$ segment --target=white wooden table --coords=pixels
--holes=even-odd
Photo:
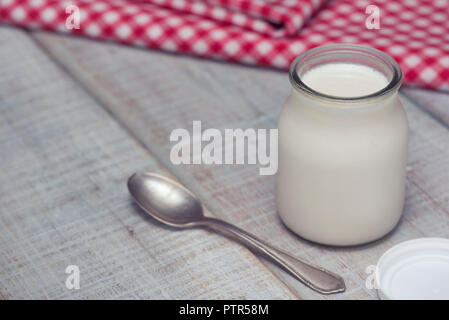
[[[274,128],[281,105],[291,89],[285,72],[254,68],[174,55],[40,32],[29,32],[2,26],[0,30],[0,298],[86,299],[199,299],[203,298],[220,299],[375,299],[375,292],[366,287],[366,267],[375,264],[381,253],[398,242],[422,236],[449,237],[449,94],[406,88],[401,91],[410,124],[410,138],[406,205],[404,214],[397,228],[383,239],[363,246],[344,248],[325,247],[308,242],[289,232],[279,220],[274,203],[274,177],[258,175],[258,166],[174,166],[169,159],[169,133],[175,128],[191,129],[192,120],[201,120],[204,128]],[[198,195],[207,207],[207,214],[223,218],[296,255],[341,274],[346,280],[347,290],[344,294],[323,296],[310,290],[271,264],[237,244],[205,230],[172,231],[144,216],[131,200],[126,189],[126,180],[134,171],[150,170],[174,176]],[[80,266],[80,290],[67,290],[65,268],[69,265]]]

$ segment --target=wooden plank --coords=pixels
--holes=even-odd
[[[164,227],[143,215],[131,201],[126,186],[126,180],[136,169],[145,169],[168,174],[147,151],[90,96],[45,54],[24,31],[0,27],[0,140],[0,298],[53,299],[116,299],[162,299],[237,298],[286,299],[295,297],[248,250],[222,237],[203,230],[175,231]],[[65,269],[68,265],[78,265],[80,269],[80,290],[68,290],[65,285],[66,278]]]
[[[417,106],[421,107],[423,110],[427,112],[438,121],[443,125],[449,127],[449,92],[435,91],[409,87],[402,90],[403,94],[413,100]]]
[[[203,126],[221,128],[275,127],[277,115],[290,89],[286,73],[202,60],[93,42],[83,39],[71,39],[44,33],[37,33],[36,38],[61,63],[82,82],[85,87],[100,101],[177,177],[197,194],[215,214],[302,258],[340,273],[346,279],[348,291],[342,295],[321,296],[305,288],[270,264],[265,262],[268,268],[281,278],[298,297],[335,299],[348,298],[366,299],[375,298],[375,292],[366,288],[366,267],[373,265],[384,251],[398,242],[417,237],[428,236],[449,237],[449,221],[448,216],[449,198],[447,184],[449,180],[449,138],[447,130],[405,97],[404,101],[410,123],[410,144],[406,207],[403,218],[394,232],[379,241],[362,246],[343,248],[334,248],[317,245],[299,238],[284,227],[277,214],[274,202],[274,178],[270,176],[259,176],[257,166],[207,166],[203,165],[175,166],[170,162],[169,155],[171,145],[168,140],[171,130],[178,128],[191,129],[192,120],[202,120]]]

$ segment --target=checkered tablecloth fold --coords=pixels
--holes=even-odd
[[[127,0],[0,0],[0,22],[27,28],[42,29],[77,34],[94,38],[111,40],[126,44],[219,59],[247,64],[268,66],[285,69],[298,54],[312,47],[330,43],[356,43],[371,46],[386,52],[395,58],[401,66],[406,83],[428,88],[449,90],[449,0],[401,0],[397,1],[377,0],[338,0],[327,3],[323,0]],[[370,4],[380,9],[380,29],[369,29],[365,24],[370,15],[365,10]],[[69,27],[73,25],[73,11],[67,10],[70,5],[79,9],[80,22],[79,29]]]

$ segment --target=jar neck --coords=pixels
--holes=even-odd
[[[344,101],[330,101],[326,99],[322,99],[311,96],[292,87],[290,98],[297,101],[296,105],[309,109],[315,109],[321,113],[325,113],[341,115],[350,114],[366,114],[379,112],[383,109],[387,109],[398,97],[398,89],[391,91],[387,94],[372,98],[371,99],[361,100],[357,102],[353,101],[349,103]]]
[[[357,124],[362,126],[378,119],[389,117],[395,110],[395,107],[399,104],[397,91],[391,92],[376,99],[372,99],[358,103],[347,104],[343,103],[338,104],[313,98],[297,90],[293,89],[289,97],[288,103],[293,113],[300,117],[304,117],[308,119],[315,119],[316,122],[331,123],[346,123],[350,126]]]
[[[402,73],[398,65],[393,58],[378,50],[368,47],[358,45],[344,44],[335,44],[315,48],[307,51],[297,57],[292,63],[289,72],[290,81],[294,90],[316,101],[324,106],[330,105],[334,108],[353,109],[377,103],[381,100],[396,95],[402,80]],[[313,69],[326,64],[334,64],[338,63],[350,64],[363,66],[369,70],[371,69],[382,77],[384,76],[388,84],[380,90],[361,96],[353,96],[349,97],[330,95],[326,94],[308,86],[302,80],[305,73]]]

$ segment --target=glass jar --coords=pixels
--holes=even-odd
[[[382,237],[394,228],[400,218],[404,204],[408,135],[407,117],[397,95],[403,74],[394,59],[382,52],[368,47],[344,44],[317,47],[302,54],[292,62],[289,73],[292,91],[281,111],[278,124],[279,134],[279,166],[276,176],[276,201],[279,214],[286,226],[305,239],[329,245],[353,245],[365,243]],[[362,83],[372,75],[366,73],[358,81],[353,81],[352,88],[345,88],[346,96],[328,95],[321,89],[343,88],[347,79],[331,82],[326,80],[349,74],[348,65],[362,66],[385,76],[385,87],[358,97],[356,92],[363,92]],[[320,68],[323,87],[318,90],[303,83],[304,75],[312,69],[337,63],[336,74],[325,74],[326,69]],[[348,89],[354,94],[348,95]]]

